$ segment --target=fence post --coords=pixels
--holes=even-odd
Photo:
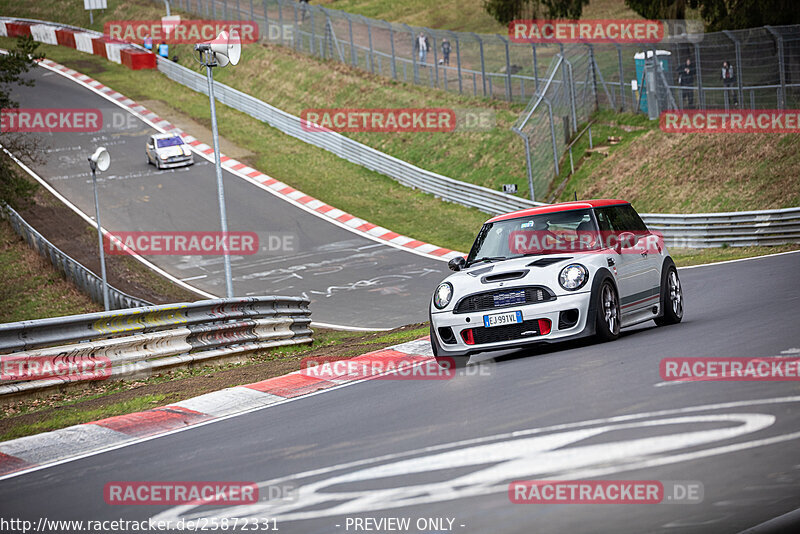
[[[698,43],[694,41],[693,46],[695,54],[695,66],[696,78],[698,89],[698,104],[701,109],[706,109],[705,100],[705,94],[702,81],[702,76],[700,58],[700,52]]]
[[[370,19],[362,16],[362,20],[366,23],[368,33],[369,49],[369,63],[371,72],[374,74],[375,70],[374,69],[374,53],[372,37],[371,26]]]
[[[435,85],[438,89],[439,81],[439,75],[437,43],[436,35],[433,33],[431,33],[431,37],[433,56],[433,64],[435,76]],[[434,87],[434,77],[431,77],[431,87]]]
[[[250,21],[253,22],[255,21],[254,11],[253,0],[249,0],[250,10]]]
[[[736,66],[736,74],[738,89],[738,96],[739,102],[744,103],[742,75],[741,51],[740,42],[731,31],[723,30],[723,33],[735,43]]]
[[[475,37],[479,44],[481,65],[481,69],[483,92],[483,96],[487,96],[486,77],[485,62],[483,42],[481,38],[475,33],[471,31],[471,34]]]
[[[599,96],[597,84],[597,65],[595,59],[593,46],[589,43],[586,43],[589,49],[590,61],[590,67],[592,74],[592,85],[594,93],[595,101],[595,110],[599,110]],[[613,102],[610,103],[613,105]]]
[[[552,145],[553,151],[555,174],[557,177],[560,173],[558,159],[558,154],[556,137],[554,129],[554,123],[553,119],[552,106],[548,99],[544,98],[543,100],[548,107],[548,112]]]
[[[391,53],[392,59],[391,63],[391,67],[393,79],[397,79],[396,59],[394,37],[394,32],[393,28],[390,23],[384,21],[388,25],[390,33]]]
[[[240,0],[236,0],[236,20],[239,21],[241,20],[241,15]]]
[[[404,23],[402,25],[406,28],[409,33],[411,40],[411,60],[412,68],[413,84],[420,84],[419,69],[419,65],[417,61],[417,52],[418,40],[414,33],[413,29],[409,26]]]
[[[613,43],[617,50],[618,60],[619,75],[620,97],[621,106],[619,107],[620,111],[625,111],[625,100],[624,89],[625,85],[624,76],[623,63],[621,46],[617,42]]]
[[[315,55],[316,43],[315,28],[314,13],[314,9],[309,6],[308,9],[310,15],[311,29],[310,35],[311,35],[310,51],[312,56]],[[304,17],[305,19],[305,12]]]
[[[507,81],[506,86],[506,100],[511,101],[512,99],[512,78],[510,60],[510,55],[509,44],[508,40],[504,38],[500,35],[496,34],[499,39],[504,43],[505,48],[506,76]]]
[[[263,6],[265,26],[265,30],[267,34],[267,41],[271,40],[270,39],[270,30],[268,13],[268,9],[267,0],[263,0]],[[282,37],[283,30],[282,28],[279,28],[279,32]]]
[[[226,20],[228,20],[227,1],[228,0],[222,0],[223,2],[223,18]]]
[[[535,93],[533,94],[538,94],[539,89],[538,70],[538,65],[536,45],[535,43],[531,43],[532,48],[533,66],[533,72],[535,87]]]
[[[775,37],[778,54],[778,60],[780,84],[780,96],[778,99],[778,109],[785,109],[786,105],[786,90],[785,61],[783,39],[781,35],[771,26],[768,25],[764,27]]]
[[[463,94],[462,72],[461,63],[460,52],[459,39],[456,33],[455,40],[456,47],[457,65],[458,80],[459,90],[459,94]]]
[[[353,66],[357,66],[357,56],[355,48],[353,35],[351,15],[347,13],[344,13],[345,17],[347,18],[348,24],[350,44],[351,58],[351,63]]]
[[[532,168],[532,164],[529,139],[521,132],[515,128],[512,128],[512,131],[521,137],[525,145],[526,160],[527,168],[527,172],[530,196],[531,200],[535,202],[534,186],[533,181]]]

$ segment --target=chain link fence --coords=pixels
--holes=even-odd
[[[535,96],[559,47],[548,45],[511,42],[506,34],[481,34],[434,29],[378,20],[316,5],[289,0],[168,0],[172,6],[202,18],[225,20],[250,20],[258,23],[262,38],[314,56],[337,61],[401,81],[476,96],[526,101]],[[596,61],[598,82],[601,77],[607,85],[609,104],[618,110],[637,111],[640,99],[637,88],[632,90],[631,81],[641,81],[641,65],[635,56],[647,50],[663,50],[670,53],[665,63],[669,84],[676,97],[691,88],[697,108],[721,108],[726,105],[758,109],[781,109],[797,106],[800,99],[800,26],[794,25],[692,35],[655,44],[632,43],[582,45]],[[697,71],[693,83],[683,86],[678,83],[678,69],[689,57]],[[736,82],[726,85],[721,76],[722,61],[732,63]],[[156,5],[163,5],[162,0],[153,0]]]
[[[222,20],[249,20],[258,23],[262,39],[303,53],[349,65],[396,80],[477,97],[486,97],[529,102],[513,129],[525,143],[531,199],[543,198],[559,171],[559,161],[569,141],[594,110],[605,109],[649,114],[652,119],[665,109],[786,109],[800,107],[800,26],[767,27],[702,34],[679,35],[656,44],[639,43],[577,44],[555,45],[511,42],[507,36],[440,30],[384,21],[292,0],[168,0],[172,6],[199,17]],[[730,67],[728,78],[723,73],[723,62]],[[648,86],[653,97],[648,101]]]

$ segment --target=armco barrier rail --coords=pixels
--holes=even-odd
[[[278,346],[311,343],[309,300],[299,297],[265,297],[220,299],[149,307],[18,322],[0,325],[0,368],[7,370],[3,362],[33,361],[61,369],[68,365],[94,361],[110,367],[109,379],[141,375],[157,370],[238,355]],[[57,377],[0,382],[0,396],[55,387],[86,378],[79,375],[65,375]],[[16,379],[21,375],[7,375],[4,370],[0,377]]]
[[[442,199],[478,209],[490,214],[498,214],[544,204],[453,179],[425,170],[364,145],[335,132],[308,132],[302,129],[299,118],[219,82],[215,82],[215,94],[220,102],[260,120],[285,133],[313,145],[327,150],[344,159],[390,177],[402,184],[434,195]],[[734,246],[773,245],[800,242],[800,208],[733,213],[677,214],[643,214],[643,219],[653,229],[662,232],[668,245],[701,248],[726,245]],[[158,69],[171,79],[196,91],[207,94],[207,82],[204,76],[163,58],[159,58]],[[29,22],[42,23],[46,22],[26,19]]]
[[[642,214],[643,219],[651,230],[661,232],[668,246],[692,248],[707,248],[724,246],[766,246],[800,243],[800,207],[772,210],[719,213],[691,214]]]
[[[101,279],[81,264],[66,254],[50,242],[31,226],[14,210],[8,206],[0,207],[0,216],[7,219],[16,233],[22,237],[29,245],[41,255],[49,260],[53,267],[76,285],[80,291],[90,296],[93,301],[99,304],[103,304],[103,288]],[[111,309],[122,309],[148,306],[152,306],[150,302],[131,296],[109,285],[108,291],[109,299],[109,305]]]

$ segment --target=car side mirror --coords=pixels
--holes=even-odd
[[[460,271],[466,267],[466,262],[465,258],[461,256],[456,257],[451,259],[448,263],[448,268],[453,271]]]
[[[618,240],[615,246],[616,253],[620,253],[622,249],[632,248],[636,243],[636,237],[633,233],[629,232],[623,232],[618,235]]]

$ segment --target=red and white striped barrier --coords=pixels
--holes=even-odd
[[[150,69],[157,69],[156,56],[152,53],[124,42],[115,40],[95,32],[63,27],[56,23],[34,22],[22,20],[5,19],[0,21],[0,36],[14,37],[23,36],[30,36],[36,41],[52,45],[58,45],[73,48],[85,53],[101,56],[113,62],[124,65],[133,70]]]

